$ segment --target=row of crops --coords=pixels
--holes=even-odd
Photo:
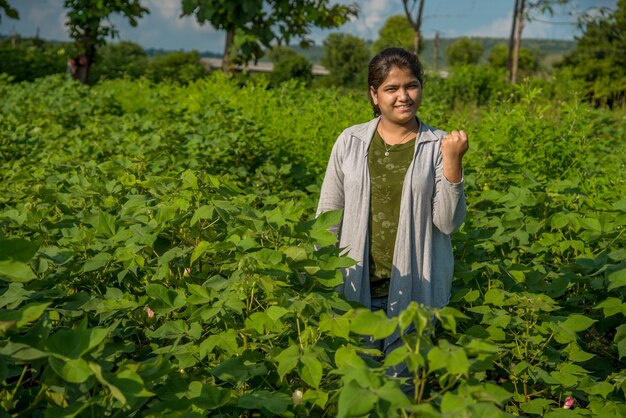
[[[167,416],[290,416],[551,417],[626,416],[626,298],[626,184],[623,177],[626,151],[626,123],[621,115],[594,109],[576,99],[546,99],[539,87],[524,85],[490,105],[478,107],[444,99],[445,83],[428,83],[420,116],[428,123],[446,129],[466,128],[472,139],[466,162],[467,222],[453,238],[456,262],[451,305],[439,311],[413,305],[398,318],[390,319],[346,302],[333,291],[351,260],[341,257],[327,228],[338,220],[339,212],[313,219],[319,185],[333,141],[343,128],[371,117],[365,94],[306,89],[292,82],[271,90],[260,82],[243,85],[218,74],[188,86],[117,80],[87,88],[54,76],[19,85],[0,82],[0,417]],[[383,361],[363,343],[364,336],[379,339],[408,328],[417,330],[403,336],[404,345]],[[388,376],[387,368],[406,363],[416,390],[405,394],[402,379]]]

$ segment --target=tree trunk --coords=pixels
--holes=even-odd
[[[414,20],[412,16],[408,6],[408,0],[402,0],[406,16],[409,22],[413,28],[414,33],[413,42],[413,52],[417,55],[419,51],[421,33],[421,28],[423,12],[424,8],[425,0],[418,0],[420,1],[417,15]],[[413,0],[413,5],[414,5],[417,0]]]
[[[234,37],[235,33],[234,29],[228,29],[226,32],[226,37],[223,55],[222,65],[222,69],[225,73],[230,71],[230,61],[229,56],[231,48],[234,42]]]
[[[79,54],[78,57],[71,59],[70,72],[73,78],[83,84],[87,84],[90,69],[94,61],[96,50],[95,43],[90,37],[88,31],[85,31],[80,43],[81,45],[79,49],[83,50],[84,52]]]
[[[510,77],[512,65],[512,59],[515,40],[516,28],[520,0],[515,0],[513,17],[511,27],[510,38],[509,36],[508,54],[506,64],[506,68],[509,73],[509,77]]]
[[[519,53],[521,41],[522,34],[524,26],[524,20],[525,0],[521,0],[520,5],[518,13],[517,30],[517,34],[514,47],[513,54],[511,73],[511,83],[516,84],[517,80],[517,76],[519,64]]]
[[[435,31],[434,46],[434,54],[433,52],[434,58],[433,67],[435,72],[436,72],[438,68],[439,54],[439,44],[440,40],[439,35],[439,31]]]

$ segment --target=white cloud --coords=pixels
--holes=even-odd
[[[505,17],[493,20],[490,24],[477,28],[469,30],[462,34],[455,30],[450,31],[452,34],[446,34],[446,36],[459,36],[463,35],[467,36],[494,37],[502,37],[507,38],[510,34],[512,19],[512,13],[509,13],[509,15]]]
[[[39,4],[38,7],[31,7],[25,10],[20,10],[20,19],[14,23],[20,28],[19,32],[26,36],[34,36],[38,32],[41,37],[46,39],[67,40],[68,36],[67,30],[64,24],[66,19],[66,14],[62,4],[54,1],[48,1],[47,4]]]
[[[152,0],[145,6],[150,9],[151,13],[156,9],[161,16],[168,18],[177,18],[180,14],[182,9],[180,1],[174,0]]]
[[[153,0],[145,6],[150,9],[152,15],[149,19],[154,20],[158,20],[171,28],[174,28],[178,30],[190,30],[204,33],[215,32],[215,30],[208,22],[201,25],[196,20],[195,16],[190,16],[180,17],[182,10],[182,6],[180,0]]]
[[[348,24],[354,29],[356,35],[369,39],[373,39],[377,37],[379,28],[383,25],[385,20],[389,17],[389,2],[384,0],[367,0],[360,3],[359,14],[358,19]]]

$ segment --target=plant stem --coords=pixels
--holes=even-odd
[[[28,370],[28,365],[25,365],[21,374],[11,396],[11,401],[13,400],[20,386],[25,375],[27,368]]]

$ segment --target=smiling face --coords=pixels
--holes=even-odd
[[[418,79],[409,68],[400,68],[394,65],[390,70],[387,76],[377,89],[370,87],[370,93],[373,104],[379,108],[382,117],[393,123],[400,125],[405,125],[412,122],[421,103],[422,91],[421,85]]]

